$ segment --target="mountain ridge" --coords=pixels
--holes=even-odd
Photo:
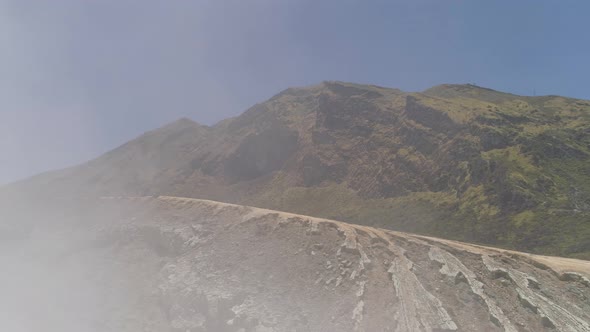
[[[57,204],[33,205],[21,212],[0,208],[1,226],[22,225],[21,220],[32,220],[34,225],[30,232],[2,231],[0,261],[7,271],[0,276],[3,284],[10,284],[0,299],[2,324],[25,330],[72,331],[268,331],[466,331],[589,331],[590,262],[566,258],[538,256],[278,211],[185,197],[136,197],[67,198]]]
[[[189,119],[182,119],[145,134],[86,164],[63,172],[60,176],[29,182],[28,187],[42,191],[96,195],[165,195],[212,199],[368,224],[375,226],[541,253],[590,258],[590,173],[587,166],[590,161],[590,101],[550,96],[524,97],[470,85],[439,85],[421,92],[408,92],[376,86],[333,81],[326,81],[313,86],[285,89],[265,102],[254,105],[239,116],[223,120],[211,126],[202,126]],[[27,186],[25,181],[12,187]]]

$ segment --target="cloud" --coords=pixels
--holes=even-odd
[[[3,77],[0,83],[0,175],[0,183],[12,180],[56,167],[61,167],[89,158],[97,152],[95,137],[93,112],[90,104],[86,102],[84,91],[66,75],[65,64],[61,59],[62,55],[60,40],[51,37],[52,33],[58,32],[61,28],[56,26],[53,32],[35,26],[35,22],[23,19],[24,14],[5,4],[0,11],[0,43],[5,51],[0,53],[0,71]]]
[[[0,7],[0,42],[5,50],[0,55],[0,71],[3,76],[0,86],[0,184],[46,170],[72,165],[96,156],[144,132],[184,116],[209,124],[237,114],[288,85],[287,79],[303,75],[296,62],[306,60],[302,48],[288,42],[290,2],[259,1],[249,2],[235,1],[225,2],[209,1],[166,3],[151,1],[65,1],[31,3],[16,1],[1,2]],[[259,91],[269,91],[262,96]]]

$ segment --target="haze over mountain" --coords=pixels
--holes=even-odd
[[[16,192],[39,198],[66,196],[128,196],[165,195],[212,199],[329,218],[402,231],[408,231],[541,253],[590,258],[590,101],[554,96],[524,97],[500,92],[472,85],[440,85],[419,93],[408,93],[395,89],[341,82],[324,82],[314,86],[287,89],[265,102],[255,105],[239,116],[222,121],[213,126],[204,126],[185,118],[145,134],[86,164],[37,176],[2,188],[2,193],[14,197]]]
[[[288,89],[234,117],[208,127],[184,118],[147,133],[87,163],[67,169],[42,174],[0,188],[0,263],[4,268],[0,283],[8,286],[0,298],[0,329],[15,331],[237,331],[590,331],[590,261],[534,255],[441,239],[459,239],[532,252],[590,258],[590,102],[556,96],[522,97],[471,85],[440,85],[420,93],[342,82],[324,82],[314,86]],[[438,237],[420,236],[404,230]]]
[[[0,93],[0,185],[52,169],[65,168],[91,159],[146,131],[185,116],[208,125],[239,113],[286,87],[303,86],[330,79],[396,87],[406,91],[420,91],[444,82],[470,82],[522,95],[553,94],[588,99],[590,43],[582,42],[587,39],[586,14],[590,9],[590,3],[581,1],[562,6],[549,0],[473,2],[409,1],[280,1],[205,1],[159,2],[105,0],[101,1],[56,1],[31,3],[19,0],[0,1],[0,39],[5,47],[0,56],[0,67],[4,78]]]

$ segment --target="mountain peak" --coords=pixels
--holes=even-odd
[[[195,121],[186,117],[181,117],[183,118],[178,119],[167,124],[162,127],[162,128],[167,127],[179,127],[183,128],[188,127],[199,127],[204,126]]]
[[[347,94],[350,93],[378,93],[381,95],[390,92],[399,93],[404,92],[396,88],[386,87],[376,85],[368,84],[357,83],[342,81],[323,81],[321,84],[322,88],[326,88],[338,93],[338,92]]]
[[[170,135],[178,132],[182,132],[194,130],[196,131],[199,130],[209,128],[208,126],[202,125],[197,122],[190,119],[186,117],[181,117],[183,118],[178,119],[146,133],[145,135],[151,135],[155,134],[162,135]]]
[[[315,93],[329,92],[341,95],[353,96],[354,95],[364,95],[370,97],[374,97],[392,93],[396,94],[403,93],[403,91],[398,89],[369,84],[365,84],[333,80],[326,80],[317,84],[297,87],[290,87],[282,91],[269,100],[276,100],[281,97],[289,95],[290,96],[298,96],[311,95]]]
[[[214,199],[318,216],[332,217],[381,227],[498,245],[548,254],[564,254],[579,257],[590,257],[590,228],[579,220],[590,220],[590,177],[586,171],[590,158],[589,122],[590,102],[548,97],[527,98],[467,84],[447,84],[436,86],[421,93],[407,93],[377,86],[336,81],[325,81],[312,86],[287,89],[269,100],[253,106],[241,115],[208,128],[183,118],[143,135],[93,162],[65,173],[61,178],[67,179],[61,189],[44,185],[45,179],[34,179],[38,188],[45,186],[49,192],[87,189],[110,195],[166,194]]]
[[[445,98],[471,98],[494,103],[512,99],[519,98],[519,96],[509,93],[499,91],[469,83],[467,84],[443,84],[434,86],[422,92],[424,94],[429,96]]]

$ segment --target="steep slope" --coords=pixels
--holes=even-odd
[[[590,102],[555,96],[523,97],[470,85],[441,85],[420,93],[407,93],[393,89],[339,82],[325,82],[313,87],[287,89],[264,103],[256,105],[240,116],[225,120],[212,127],[201,126],[188,120],[183,120],[147,134],[85,165],[15,185],[5,191],[34,191],[41,197],[64,195],[172,195],[220,200],[324,217],[398,230],[415,232],[542,253],[590,258]]]
[[[65,200],[59,205],[36,206],[24,212],[0,211],[4,223],[27,219],[36,220],[32,229],[18,241],[1,243],[0,261],[5,271],[0,278],[3,285],[10,285],[0,298],[0,328],[9,331],[193,331],[580,331],[590,331],[590,262],[563,258],[536,256],[293,214],[203,200],[173,197],[113,198]]]

